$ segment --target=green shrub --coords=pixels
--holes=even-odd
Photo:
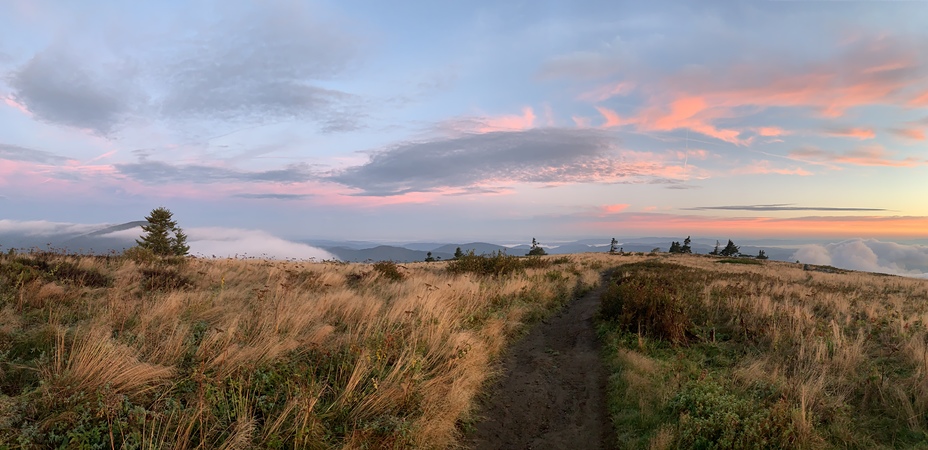
[[[397,264],[391,261],[380,261],[373,264],[373,268],[382,276],[390,280],[395,281],[400,281],[404,279],[405,275],[399,271]]]
[[[650,261],[626,266],[627,274],[616,278],[600,297],[600,315],[603,320],[616,322],[622,330],[634,333],[640,333],[676,344],[686,344],[694,334],[693,311],[700,307],[698,272],[673,264]]]
[[[551,260],[543,258],[539,256],[530,256],[520,260],[522,267],[527,268],[548,268],[552,264]]]
[[[124,250],[122,256],[139,264],[152,264],[156,262],[158,258],[152,250],[137,246],[132,247]]]
[[[188,277],[182,273],[178,267],[165,265],[157,265],[140,269],[142,289],[149,291],[169,291],[183,289],[193,285],[193,281]]]
[[[789,407],[785,401],[779,400],[769,403],[744,393],[736,393],[711,379],[690,382],[668,404],[670,411],[679,416],[678,436],[677,447],[697,449],[740,449],[793,448],[796,444],[795,440],[798,434],[793,428]]]
[[[8,283],[22,286],[35,279],[41,278],[47,281],[56,281],[84,287],[108,287],[112,281],[110,277],[93,268],[87,269],[79,267],[70,257],[64,256],[49,252],[34,252],[29,254],[13,256],[11,261],[0,263],[0,281],[5,278]]]
[[[489,255],[475,255],[472,250],[463,256],[450,262],[447,267],[448,271],[455,274],[468,273],[491,276],[498,276],[523,271],[525,267],[523,260],[517,257],[508,255],[501,251]]]

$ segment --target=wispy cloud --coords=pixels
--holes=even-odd
[[[809,176],[813,175],[813,173],[801,167],[779,167],[767,160],[759,160],[732,170],[733,175],[771,174],[786,175]]]
[[[45,164],[59,164],[67,161],[69,159],[50,152],[18,146],[0,143],[0,159],[16,161],[24,161]]]
[[[789,152],[789,157],[801,160],[812,162],[842,164],[861,166],[910,167],[927,164],[928,160],[911,157],[899,159],[893,159],[891,154],[878,144],[855,149],[844,153],[835,152],[813,147],[805,147],[796,149]]]
[[[832,45],[832,56],[824,60],[810,60],[803,64],[777,57],[747,63],[721,61],[677,68],[677,72],[662,76],[655,74],[669,71],[665,66],[658,71],[652,69],[657,62],[638,57],[635,71],[622,61],[629,55],[615,53],[615,49],[607,48],[599,52],[576,54],[563,58],[556,58],[543,70],[544,78],[556,75],[582,80],[588,78],[582,69],[570,70],[562,63],[567,60],[599,61],[587,71],[595,77],[615,77],[618,81],[610,81],[580,97],[593,103],[606,102],[615,94],[633,95],[644,100],[640,107],[621,116],[606,105],[595,105],[606,121],[604,127],[633,126],[640,131],[667,131],[685,129],[737,145],[748,145],[753,142],[747,133],[752,131],[761,136],[777,136],[789,133],[770,133],[774,128],[759,129],[750,126],[732,125],[772,108],[795,108],[801,113],[811,112],[821,117],[832,118],[844,116],[849,109],[865,106],[882,105],[909,108],[913,94],[928,92],[928,65],[921,57],[921,44],[918,40],[876,35],[872,35]],[[831,128],[825,132],[832,136],[872,139],[876,134],[871,128]]]
[[[330,180],[360,190],[363,195],[390,196],[413,192],[428,192],[448,188],[466,188],[476,186],[496,186],[511,183],[645,183],[667,176],[679,177],[684,169],[674,161],[672,165],[652,154],[620,151],[612,137],[597,130],[544,128],[515,132],[496,132],[458,137],[452,139],[403,143],[388,149],[372,153],[369,162],[360,166],[348,168],[330,177]]]
[[[358,54],[359,41],[335,21],[327,21],[310,5],[298,2],[270,1],[247,9],[244,14],[222,18],[215,27],[208,28],[193,40],[183,43],[178,58],[166,66],[162,75],[167,93],[159,102],[162,113],[168,117],[183,116],[241,121],[261,121],[271,119],[304,117],[320,121],[327,130],[343,130],[356,128],[355,119],[361,111],[347,111],[346,106],[355,100],[351,94],[322,86],[321,82],[339,75]]]
[[[831,136],[855,138],[861,140],[872,139],[876,137],[875,133],[872,129],[866,128],[842,127],[833,127],[831,128],[826,128],[824,131],[825,134]]]
[[[522,131],[530,129],[535,126],[536,115],[533,108],[527,106],[522,109],[522,115],[485,116],[456,118],[445,121],[439,124],[438,128],[449,130],[456,133],[486,133],[504,131]]]
[[[358,96],[324,85],[343,73],[359,56],[360,40],[335,17],[326,17],[322,9],[298,2],[274,0],[244,7],[219,8],[208,26],[203,24],[190,33],[166,33],[155,40],[140,31],[121,29],[120,39],[140,47],[153,47],[147,52],[135,52],[131,58],[116,45],[96,46],[91,54],[85,46],[61,38],[36,53],[26,62],[11,72],[8,78],[12,93],[9,99],[42,121],[89,131],[110,138],[128,122],[137,119],[147,123],[157,120],[166,121],[184,129],[191,120],[220,121],[235,124],[262,123],[299,118],[315,122],[322,131],[356,130],[364,113]],[[88,22],[83,25],[94,29],[101,25]]]
[[[128,119],[147,100],[137,84],[133,84],[134,68],[127,61],[114,61],[104,67],[96,67],[80,57],[74,50],[57,43],[32,57],[29,61],[10,75],[9,83],[13,90],[12,99],[42,121],[88,130],[99,135],[108,135]]]
[[[768,204],[766,205],[738,205],[716,206],[705,206],[686,208],[680,208],[684,210],[698,210],[702,211],[709,210],[755,211],[843,211],[847,212],[852,211],[865,211],[869,212],[882,211],[887,211],[886,209],[878,208],[844,207],[825,207],[803,206],[796,206],[789,204]]]
[[[176,183],[203,184],[226,182],[243,182],[258,183],[263,182],[286,183],[295,183],[308,181],[316,177],[307,164],[294,164],[281,169],[258,171],[245,171],[221,167],[191,164],[185,165],[174,165],[164,162],[147,160],[134,163],[114,164],[115,169],[121,174],[143,183],[150,184]]]
[[[313,196],[309,194],[286,194],[264,193],[244,193],[232,195],[234,197],[252,199],[260,199],[283,200],[302,200]]]
[[[924,130],[919,128],[891,128],[886,131],[888,131],[897,137],[901,137],[907,139],[919,141],[923,141],[927,138]]]

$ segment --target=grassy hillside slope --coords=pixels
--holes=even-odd
[[[720,259],[696,256],[665,256],[618,268],[602,299],[601,335],[606,339],[613,374],[610,381],[609,399],[620,448],[712,448],[729,449],[770,448],[928,448],[928,281],[810,266],[807,271],[797,264]]]
[[[352,264],[190,259],[170,262],[37,253],[0,256],[0,448],[446,448],[457,444],[462,424],[472,419],[474,398],[491,372],[491,362],[527,322],[545,316],[581,290],[598,282],[602,263],[582,258],[480,258],[452,263]]]

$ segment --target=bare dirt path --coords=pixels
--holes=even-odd
[[[593,316],[598,311],[600,294],[605,284],[605,276],[599,287],[574,301],[557,314],[538,324],[508,351],[501,362],[501,377],[490,389],[481,406],[480,414],[483,419],[467,437],[466,444],[475,449],[585,449],[612,448],[613,439],[605,399],[605,391],[608,374],[601,360],[600,343],[594,331]]]

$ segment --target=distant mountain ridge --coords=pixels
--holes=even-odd
[[[118,252],[135,245],[134,239],[123,236],[107,236],[113,233],[139,227],[147,223],[147,221],[132,221],[115,225],[108,225],[101,228],[87,233],[63,232],[56,234],[39,234],[32,232],[12,232],[0,233],[0,244],[5,249],[17,249],[21,250],[40,249],[50,249],[72,253],[97,254],[105,254],[113,252]],[[142,232],[140,228],[139,237]]]
[[[524,256],[530,248],[529,244],[506,245],[477,241],[464,243],[430,242],[414,242],[402,244],[386,244],[373,241],[353,240],[340,241],[331,240],[294,239],[290,242],[300,242],[324,249],[340,260],[348,262],[359,262],[388,260],[398,262],[424,261],[430,251],[436,260],[451,260],[458,247],[465,253],[472,251],[476,254],[491,254],[500,251],[510,255]],[[50,248],[75,253],[105,254],[113,252],[120,252],[135,245],[134,237],[125,231],[137,228],[139,237],[142,233],[141,227],[148,221],[139,220],[113,225],[106,225],[89,233],[63,232],[51,235],[41,235],[30,231],[0,232],[0,245],[4,249],[43,249]],[[795,243],[771,239],[736,241],[744,254],[755,255],[762,249],[773,260],[789,261],[799,246]],[[576,241],[549,243],[543,240],[542,244],[548,254],[562,254],[609,251],[610,239],[581,239]],[[656,237],[618,239],[617,247],[626,252],[649,252],[657,247],[661,251],[667,251],[673,241],[682,242],[684,238]],[[695,253],[706,254],[713,250],[716,240],[707,238],[694,238],[691,245]],[[719,239],[719,245],[728,241]]]
[[[368,248],[350,248],[346,246],[322,246],[322,248],[345,262],[359,262],[388,260],[396,262],[407,262],[424,261],[430,252],[436,260],[452,259],[457,248],[461,248],[462,252],[466,253],[473,250],[476,255],[496,253],[500,251],[508,255],[523,256],[531,249],[529,245],[506,246],[484,242],[474,242],[459,244],[419,243],[388,245],[379,245]],[[610,240],[585,239],[572,242],[559,243],[544,247],[547,253],[552,255],[592,252],[608,252]],[[672,238],[652,237],[627,239],[620,241],[617,245],[623,252],[649,252],[656,248],[665,253],[673,241],[682,242],[683,238]],[[768,247],[753,245],[741,245],[742,253],[755,256],[762,248],[770,259],[788,261],[795,252],[795,248],[783,247]],[[715,239],[693,239],[692,248],[694,253],[707,254],[715,248]]]

